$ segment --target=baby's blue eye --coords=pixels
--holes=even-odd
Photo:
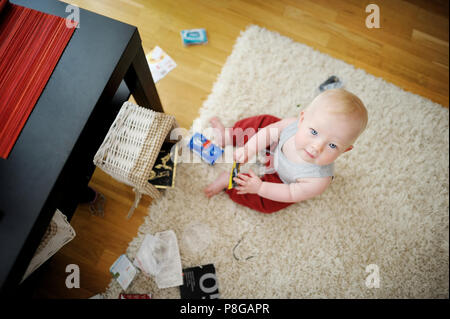
[[[317,135],[318,133],[316,130],[312,129],[311,130],[311,134],[313,135]]]
[[[335,144],[331,143],[329,144],[330,148],[335,149],[337,146]]]

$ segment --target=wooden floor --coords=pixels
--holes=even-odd
[[[406,90],[428,98],[446,107],[449,105],[449,4],[447,0],[428,1],[424,0],[401,1],[397,0],[304,0],[222,0],[69,0],[82,8],[137,26],[141,36],[146,53],[157,45],[167,52],[179,65],[156,85],[165,112],[175,115],[180,127],[189,128],[203,102],[210,93],[215,80],[231,51],[235,40],[248,24],[255,24],[280,33],[344,61],[395,84]],[[111,279],[108,269],[118,256],[125,252],[129,242],[134,238],[151,202],[147,197],[143,199],[131,220],[124,219],[134,197],[131,188],[117,182],[97,169],[89,184],[106,195],[105,217],[91,216],[85,204],[79,206],[71,222],[77,234],[76,238],[57,253],[51,261],[44,266],[35,296],[41,298],[87,298],[104,291]],[[186,48],[182,46],[179,31],[191,28],[206,28],[210,42],[206,45]],[[68,289],[65,285],[65,267],[69,264],[77,264],[80,268],[81,288]],[[365,25],[367,14],[364,9],[370,3],[376,3],[380,9],[380,29],[368,29]]]

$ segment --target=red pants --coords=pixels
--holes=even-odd
[[[237,194],[237,189],[233,188],[231,189],[227,189],[226,192],[234,202],[258,211],[262,213],[273,213],[293,204],[294,203],[279,202],[268,199],[255,194]],[[253,132],[257,133],[259,128],[263,128],[273,123],[280,121],[280,119],[270,115],[261,115],[239,120],[233,127],[233,145],[236,146],[236,143],[243,145],[238,141],[242,140],[242,136],[235,136],[242,132],[249,128],[253,129]],[[264,182],[279,183],[283,183],[276,172],[272,174],[266,174],[260,179]],[[243,139],[244,145],[252,135],[244,135]],[[238,127],[241,130],[235,131]],[[251,130],[247,131],[251,133]]]

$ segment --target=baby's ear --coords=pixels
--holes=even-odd
[[[352,145],[348,147],[343,153],[347,152],[353,149],[353,145]]]
[[[304,118],[304,111],[301,111],[299,115],[299,119],[298,124],[299,125],[303,122]]]

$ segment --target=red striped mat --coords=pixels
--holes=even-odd
[[[46,84],[75,29],[66,27],[66,19],[13,4],[7,4],[1,12],[0,21],[0,158],[7,158]]]

